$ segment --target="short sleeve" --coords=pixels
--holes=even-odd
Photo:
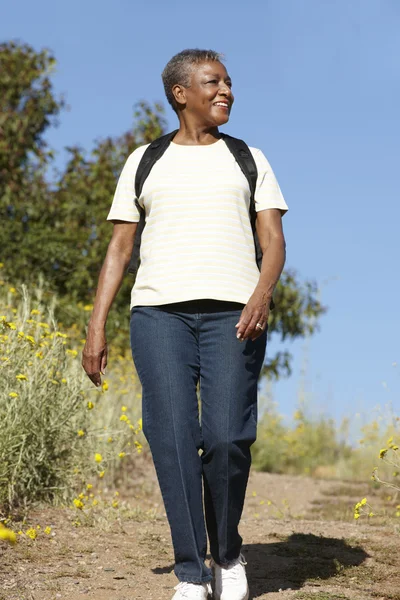
[[[106,220],[120,220],[132,222],[139,222],[140,218],[140,214],[135,204],[135,178],[137,169],[144,152],[148,145],[145,145],[138,148],[130,155],[126,161],[118,180],[111,207]]]
[[[267,159],[261,150],[254,148],[250,148],[251,151],[257,165],[258,175],[255,196],[255,204],[256,212],[258,212],[266,209],[277,208],[281,210],[283,215],[288,209],[288,207],[283,196],[278,183],[271,167]]]

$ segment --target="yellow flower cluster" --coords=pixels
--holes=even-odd
[[[15,532],[7,528],[1,523],[0,524],[0,540],[3,540],[13,544],[16,542],[16,536]]]
[[[366,512],[366,508],[363,508],[368,506],[370,506],[369,505],[366,498],[364,498],[354,506],[354,519],[358,520],[363,513],[367,514],[369,518],[370,517],[374,517],[374,513],[370,511]]]

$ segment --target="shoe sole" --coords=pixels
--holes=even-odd
[[[220,595],[218,598],[214,593],[211,595],[211,599],[214,600],[220,600]],[[243,600],[249,600],[249,589],[246,594],[246,595]]]

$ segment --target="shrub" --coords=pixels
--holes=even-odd
[[[101,388],[95,388],[82,369],[80,359],[82,343],[82,332],[76,328],[66,331],[61,331],[54,319],[55,298],[51,306],[45,306],[42,302],[40,286],[30,294],[24,285],[19,292],[11,286],[2,285],[0,292],[0,510],[9,512],[19,508],[25,512],[33,503],[42,502],[68,503],[84,481],[97,477],[111,482],[118,472],[121,460],[142,450],[140,410],[140,386],[129,356],[118,356],[113,359],[112,378],[104,381]]]

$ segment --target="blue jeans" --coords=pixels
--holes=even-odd
[[[257,413],[257,383],[265,355],[266,331],[256,340],[241,342],[237,339],[235,325],[239,320],[244,305],[213,300],[197,300],[158,306],[134,306],[131,312],[131,343],[133,360],[142,386],[142,407],[143,431],[150,447],[171,531],[175,560],[174,572],[179,580],[197,583],[211,581],[211,571],[205,564],[208,532],[211,555],[218,564],[225,565],[239,556],[242,542],[238,527],[242,512],[251,461],[250,447],[256,439]],[[201,415],[200,419],[196,387],[200,381]],[[204,486],[204,512],[203,507],[203,482]]]

